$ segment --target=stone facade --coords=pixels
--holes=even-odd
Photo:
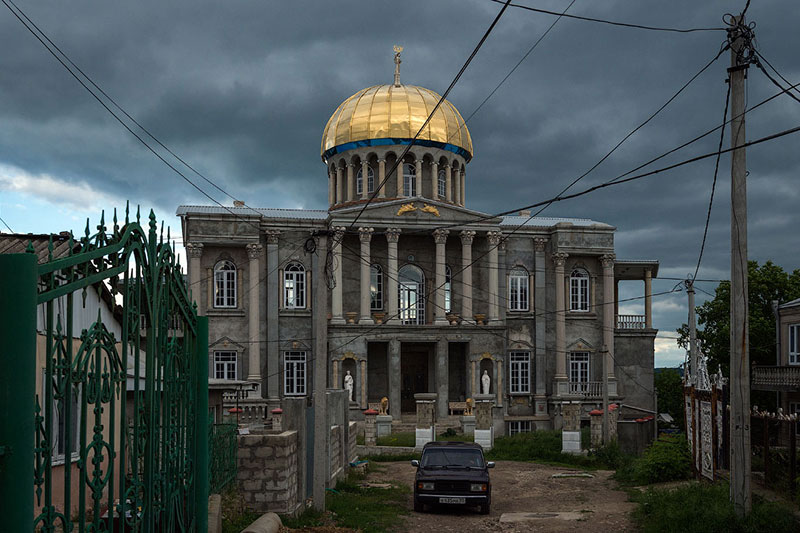
[[[301,503],[298,493],[298,452],[296,431],[287,431],[279,434],[254,434],[238,436],[238,466],[237,481],[239,490],[249,508],[259,512],[270,511],[289,514],[295,513]]]

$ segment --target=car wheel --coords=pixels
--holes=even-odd
[[[424,504],[420,502],[415,498],[414,501],[414,511],[416,512],[420,512],[420,513],[424,512],[425,505]]]
[[[480,504],[480,514],[487,515],[490,513],[490,503]]]

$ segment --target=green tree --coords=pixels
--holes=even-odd
[[[654,381],[658,397],[658,411],[662,413],[667,413],[671,415],[678,427],[683,428],[685,424],[683,402],[683,388],[682,377],[678,369],[672,368],[660,368],[656,370]]]
[[[776,360],[775,331],[775,321],[772,309],[772,301],[786,302],[800,297],[800,269],[796,269],[790,274],[770,261],[761,266],[755,261],[749,261],[748,266],[749,323],[749,334],[750,360],[751,364],[774,365]],[[713,374],[720,365],[725,375],[729,377],[730,313],[730,281],[723,281],[716,288],[714,298],[706,301],[696,308],[698,327],[697,335],[701,352],[708,357],[708,368]],[[688,325],[684,324],[677,330],[680,336],[678,343],[682,348],[688,348]]]

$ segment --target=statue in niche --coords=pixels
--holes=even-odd
[[[487,370],[484,370],[482,377],[481,375],[482,394],[490,394],[491,379],[489,375]]]
[[[348,398],[350,402],[353,402],[354,379],[349,370],[347,370],[344,379],[344,387],[348,392]]]

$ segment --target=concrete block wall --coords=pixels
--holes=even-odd
[[[298,495],[297,470],[298,466],[297,431],[286,431],[278,434],[254,434],[238,436],[238,463],[237,484],[247,506],[258,512],[274,512],[292,514],[298,509],[301,499]]]
[[[331,427],[330,432],[330,445],[329,449],[330,457],[330,483],[332,487],[342,474],[344,469],[343,460],[343,435],[342,426],[336,425]]]

